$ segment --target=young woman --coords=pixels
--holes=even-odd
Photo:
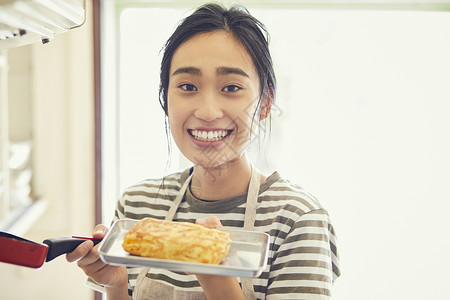
[[[99,258],[96,247],[89,240],[67,255],[68,261],[76,261],[95,284],[103,288],[109,299],[240,299],[329,299],[332,282],[340,275],[334,232],[327,213],[315,199],[299,187],[284,179],[276,172],[267,177],[260,174],[247,158],[246,151],[250,141],[256,136],[261,125],[269,116],[276,89],[275,80],[265,27],[243,8],[235,6],[228,10],[216,4],[209,4],[199,8],[182,22],[167,41],[161,67],[160,101],[167,118],[171,133],[179,149],[193,164],[192,168],[157,179],[148,180],[129,188],[118,202],[114,220],[129,218],[139,220],[145,217],[197,223],[209,227],[232,227],[265,232],[271,236],[268,266],[260,277],[251,279],[199,274],[188,274],[161,269],[134,268],[106,265]],[[108,228],[98,224],[93,235],[97,238],[103,238]]]

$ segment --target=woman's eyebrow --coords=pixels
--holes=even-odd
[[[201,74],[201,70],[197,68],[193,67],[182,67],[180,68],[179,68],[172,73],[172,76],[179,74],[184,74],[182,73],[195,75],[197,76],[200,76]]]
[[[249,77],[247,73],[245,73],[242,69],[238,68],[228,67],[219,67],[218,69],[217,67],[216,74],[218,75],[222,75],[235,74],[240,75],[245,77]]]
[[[221,75],[237,74],[245,77],[249,77],[249,76],[246,72],[239,68],[229,67],[220,67],[216,69],[216,74],[220,76]],[[189,74],[199,76],[201,76],[202,73],[200,69],[195,67],[180,67],[172,73],[172,76],[179,74]]]

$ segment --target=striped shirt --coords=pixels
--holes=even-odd
[[[254,230],[269,233],[270,239],[268,265],[259,278],[252,278],[257,299],[331,299],[331,286],[340,273],[335,233],[327,212],[321,206],[315,198],[296,185],[280,177],[276,171],[260,185]],[[124,218],[139,220],[145,217],[163,219],[176,197],[182,185],[189,175],[189,168],[183,172],[175,173],[167,176],[163,179],[147,180],[126,190],[118,203],[113,221]],[[173,221],[194,222],[198,219],[213,215],[218,217],[225,228],[243,228],[244,220],[246,194],[219,201],[205,201],[195,198],[188,189],[174,217]],[[195,276],[161,269],[150,269],[147,277],[158,281],[173,290],[173,299],[186,299],[186,291],[191,293],[190,299],[205,299],[200,286]],[[128,268],[129,280],[129,294],[131,298],[141,268]]]

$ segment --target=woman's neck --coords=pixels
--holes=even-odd
[[[247,192],[251,175],[251,164],[245,155],[239,159],[231,161],[219,166],[210,168],[206,168],[195,164],[191,184],[191,191],[194,196],[200,199],[209,200],[222,200],[245,193]]]

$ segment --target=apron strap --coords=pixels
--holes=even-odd
[[[253,230],[256,217],[256,212],[259,194],[260,182],[261,175],[257,169],[252,165],[252,172],[248,190],[244,220],[244,230]],[[243,292],[247,299],[256,299],[256,294],[255,296],[253,282],[252,278],[241,278],[241,284]]]
[[[248,190],[244,220],[244,225],[243,230],[253,230],[256,216],[256,211],[259,193],[260,181],[261,175],[256,168],[252,164],[252,172]]]
[[[192,177],[193,174],[191,174],[186,180],[180,190],[176,197],[165,218],[166,221],[172,221],[179,206],[182,200],[191,181]]]

